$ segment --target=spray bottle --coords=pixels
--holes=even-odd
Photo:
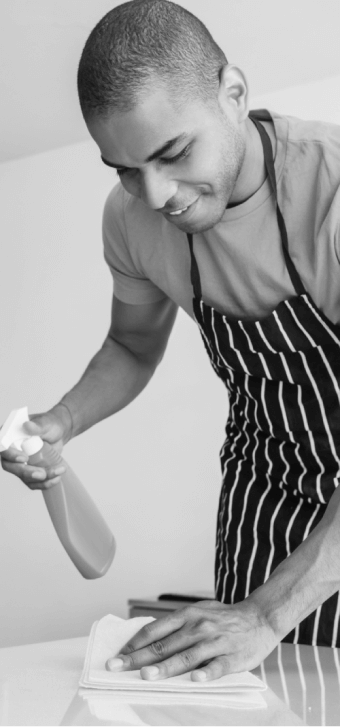
[[[60,476],[60,481],[42,492],[50,517],[61,542],[72,561],[84,578],[91,579],[103,576],[111,565],[115,551],[115,540],[105,521],[91,498],[76,475],[57,451],[48,443],[43,441],[39,436],[29,436],[23,428],[23,424],[29,421],[27,407],[13,410],[0,430],[0,452],[13,446],[28,456],[28,464],[43,467],[54,467],[62,465],[66,468],[66,472]]]

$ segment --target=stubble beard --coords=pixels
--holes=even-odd
[[[195,233],[204,232],[212,228],[220,222],[225,212],[238,180],[244,161],[246,150],[246,145],[244,139],[241,134],[225,116],[222,120],[224,142],[221,163],[216,173],[215,196],[215,210],[210,219],[195,228],[193,224],[190,229],[184,231]]]
[[[226,117],[224,123],[226,142],[224,149],[223,159],[220,170],[220,173],[216,187],[218,191],[217,196],[220,202],[221,208],[221,214],[219,221],[223,215],[228,205],[236,186],[243,164],[246,152],[246,146],[244,138],[238,130],[231,123]]]

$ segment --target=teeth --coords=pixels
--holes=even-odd
[[[183,209],[168,213],[171,215],[177,215],[181,214],[189,208],[187,207],[183,208]]]

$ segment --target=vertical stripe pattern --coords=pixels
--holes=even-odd
[[[321,520],[328,502],[338,484],[340,475],[340,373],[339,360],[340,330],[322,316],[308,295],[304,294],[282,302],[270,316],[260,321],[234,321],[194,298],[194,313],[213,367],[228,389],[230,404],[225,441],[220,453],[223,482],[219,506],[216,545],[216,597],[223,602],[232,603],[242,600],[267,579],[278,564],[292,552]],[[294,643],[340,646],[340,603],[336,594],[300,624],[285,640]]]

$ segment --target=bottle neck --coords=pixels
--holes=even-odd
[[[24,439],[21,443],[21,447],[24,453],[29,456],[35,454],[41,450],[44,444],[43,440],[38,436],[34,436]]]

